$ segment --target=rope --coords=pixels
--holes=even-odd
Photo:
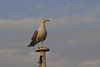
[[[41,67],[42,61],[42,56],[40,56],[39,61],[36,63],[38,63],[38,67]]]

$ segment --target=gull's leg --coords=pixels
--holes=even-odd
[[[41,45],[43,49],[43,41],[41,39]]]
[[[39,43],[37,39],[38,48],[40,48],[39,45]]]

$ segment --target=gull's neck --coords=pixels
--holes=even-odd
[[[40,25],[38,29],[45,29],[45,22],[41,21],[40,24]]]

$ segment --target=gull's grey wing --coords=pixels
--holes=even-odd
[[[32,40],[34,41],[36,39],[38,32],[37,30],[36,30],[33,35],[31,39]]]
[[[29,47],[33,46],[34,48],[35,44],[37,44],[36,38],[38,33],[37,30],[36,30],[33,35],[31,39],[32,40],[30,44],[27,46]]]

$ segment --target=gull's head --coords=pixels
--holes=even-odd
[[[39,20],[42,22],[50,21],[50,20],[43,18]]]

